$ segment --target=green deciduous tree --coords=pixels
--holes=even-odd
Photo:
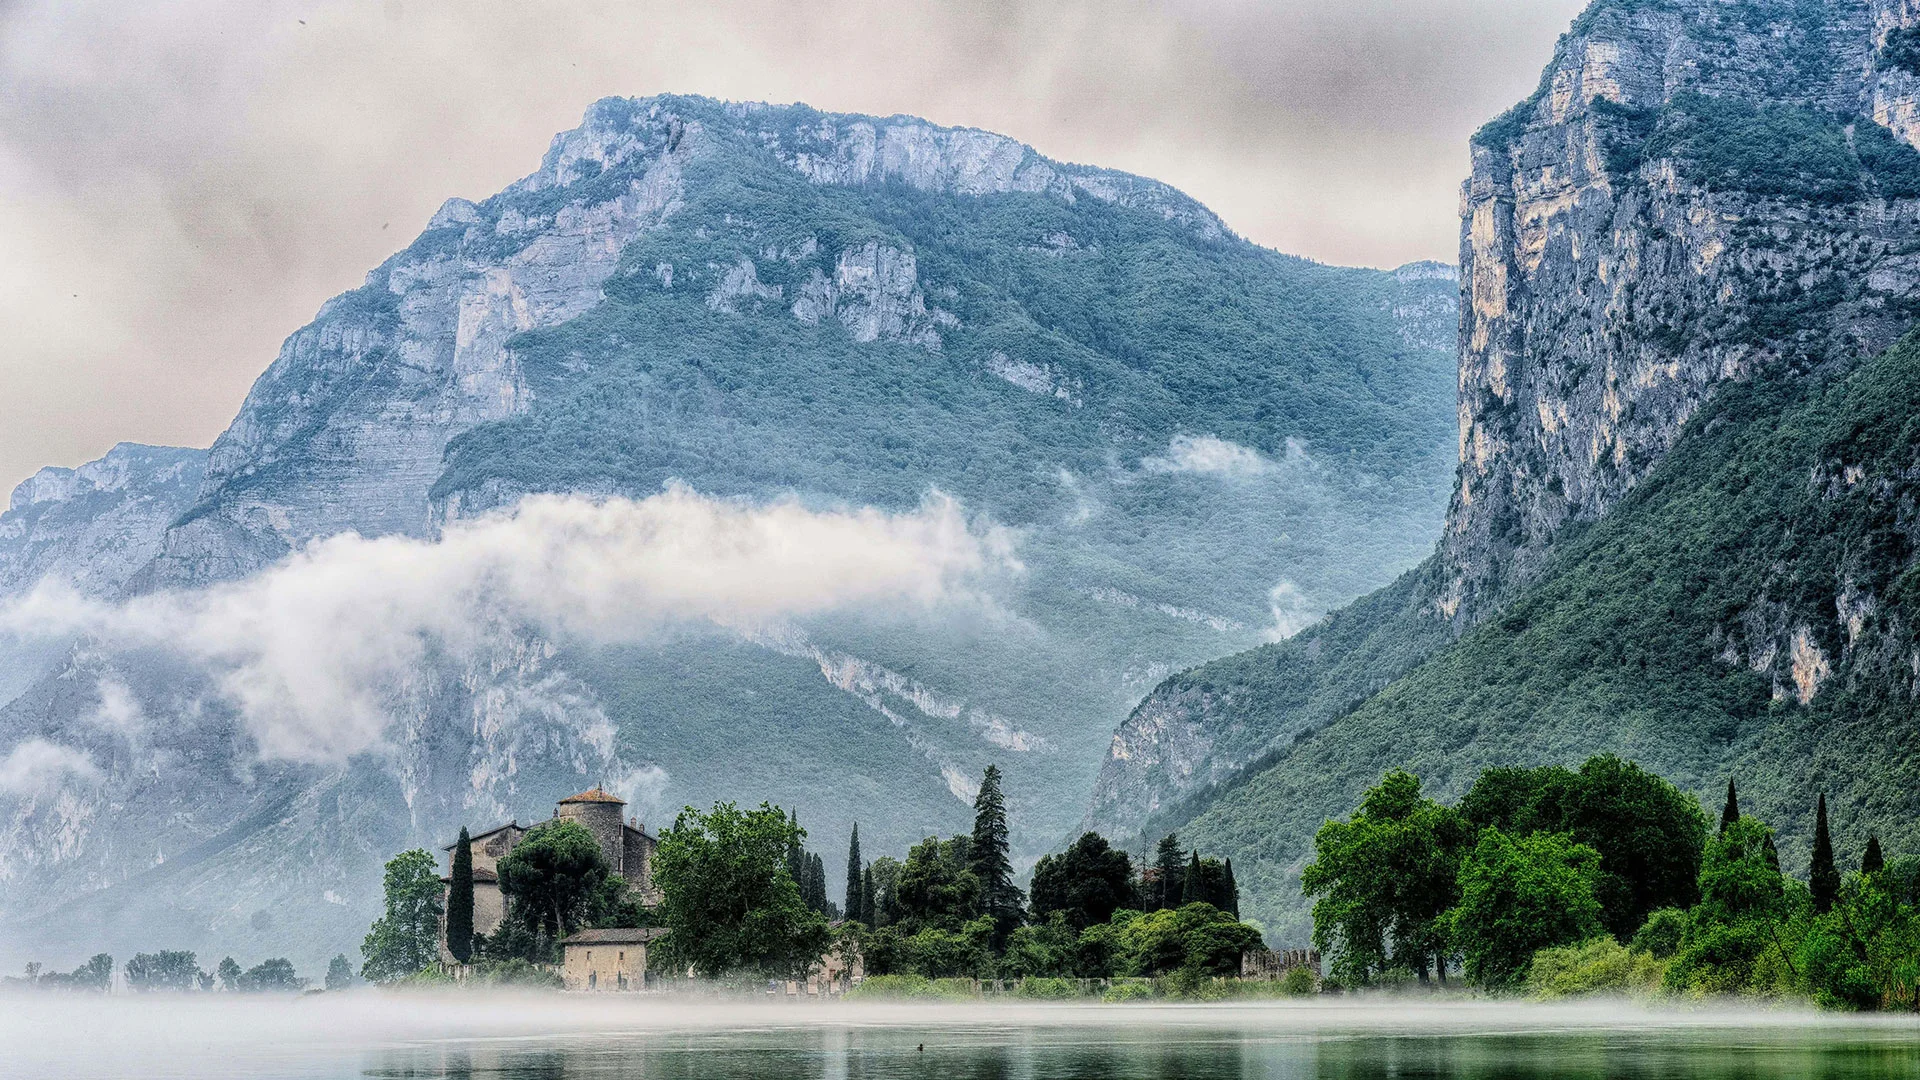
[[[1368,790],[1350,821],[1328,821],[1315,836],[1315,860],[1302,872],[1302,891],[1318,898],[1313,909],[1315,943],[1329,959],[1333,973],[1350,984],[1364,985],[1396,965],[1424,978],[1433,969],[1444,979],[1445,938],[1442,917],[1458,897],[1457,873],[1460,857],[1471,841],[1471,826],[1456,812],[1422,796],[1418,779],[1403,770],[1387,772],[1379,785]]]
[[[1600,875],[1595,886],[1607,929],[1622,941],[1629,940],[1650,911],[1666,906],[1688,907],[1696,900],[1701,854],[1707,834],[1707,821],[1696,800],[1665,780],[1610,754],[1590,758],[1576,771],[1556,766],[1531,769],[1499,768],[1485,770],[1461,802],[1460,810],[1476,828],[1497,827],[1511,837],[1533,832],[1568,832],[1601,855]]]
[[[467,828],[461,827],[451,863],[445,923],[447,949],[454,959],[461,964],[468,963],[472,953],[474,892],[471,841]]]
[[[826,920],[806,905],[788,868],[802,835],[796,823],[779,809],[763,803],[758,809],[743,812],[731,803],[718,803],[705,813],[686,807],[662,835],[654,857],[654,881],[664,894],[659,913],[670,932],[663,950],[675,965],[689,966],[702,976],[717,977],[744,971],[770,977],[794,977],[822,955],[830,937]]]
[[[273,958],[262,962],[240,975],[237,981],[238,989],[244,992],[292,992],[304,989],[307,981],[298,977],[291,962],[285,958]]]
[[[163,950],[156,953],[139,953],[126,963],[125,970],[128,987],[138,992],[163,991],[183,992],[198,989],[201,973],[197,966],[195,953],[189,951]]]
[[[441,915],[441,888],[434,857],[420,848],[398,854],[386,864],[384,878],[385,913],[374,924],[362,945],[363,962],[362,977],[375,982],[388,982],[417,973],[434,963],[437,957],[439,922]],[[223,983],[230,982],[224,961],[220,972]],[[230,989],[240,989],[237,972]]]
[[[1593,893],[1600,866],[1599,853],[1564,833],[1533,833],[1511,838],[1495,827],[1484,828],[1459,874],[1460,902],[1447,915],[1448,930],[1469,979],[1485,987],[1508,989],[1524,981],[1533,953],[1542,948],[1575,944],[1604,933],[1601,905]]]
[[[1134,874],[1130,857],[1123,851],[1113,848],[1099,833],[1084,833],[1062,853],[1043,857],[1034,869],[1031,896],[1034,918],[1043,920],[1058,912],[1076,933],[1092,925],[1106,923],[1114,913],[1132,903]]]
[[[931,926],[955,931],[978,914],[981,886],[971,867],[969,837],[952,837],[943,841],[930,836],[913,847],[900,871],[897,890],[902,922],[912,932]]]
[[[355,980],[351,964],[345,954],[336,954],[329,963],[324,982],[325,989],[329,991],[337,991],[350,988]]]

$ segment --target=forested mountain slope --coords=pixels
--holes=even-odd
[[[1262,915],[1291,937],[1304,933],[1297,872],[1323,819],[1345,814],[1387,768],[1406,766],[1438,793],[1457,797],[1484,766],[1576,761],[1604,751],[1630,758],[1706,796],[1736,776],[1743,805],[1781,829],[1784,864],[1805,868],[1816,793],[1827,792],[1841,860],[1855,862],[1870,830],[1897,851],[1920,843],[1920,526],[1920,340],[1911,339],[1843,374],[1814,379],[1778,369],[1724,388],[1695,418],[1668,457],[1607,516],[1559,544],[1537,583],[1451,646],[1350,713],[1205,799],[1182,836],[1208,850],[1232,851]]]
[[[378,901],[378,859],[410,843],[444,842],[458,826],[544,813],[555,798],[600,780],[620,784],[646,818],[719,797],[786,804],[830,847],[858,817],[868,846],[888,851],[959,824],[983,764],[1003,766],[1019,853],[1033,855],[1070,829],[1117,717],[1167,672],[1260,643],[1384,582],[1431,547],[1446,497],[1456,285],[1452,268],[1426,263],[1388,272],[1321,266],[1245,243],[1196,202],[1153,180],[1050,161],[1009,138],[919,122],[667,96],[600,101],[527,178],[488,200],[449,200],[417,239],[290,337],[211,452],[190,506],[131,542],[158,550],[124,593],[144,600],[254,580],[318,539],[345,534],[431,541],[535,492],[647,498],[674,482],[719,499],[898,513],[950,497],[969,521],[1005,536],[1018,571],[995,580],[991,606],[968,613],[835,614],[736,632],[662,634],[616,644],[520,637],[454,663],[431,649],[382,712],[391,735],[379,754],[316,764],[263,754],[227,685],[162,650],[77,649],[0,711],[0,756],[28,751],[64,768],[29,793],[1,796],[0,908],[15,929],[0,941],[86,943],[121,926],[158,928],[180,947],[308,949],[321,958],[352,944]]]
[[[1893,343],[1920,311],[1920,155],[1913,150],[1920,74],[1916,12],[1882,0],[1597,0],[1562,39],[1536,93],[1473,137],[1471,175],[1463,187],[1458,476],[1446,526],[1434,556],[1388,590],[1365,599],[1294,638],[1170,677],[1118,729],[1088,819],[1108,831],[1162,833],[1217,801],[1207,786],[1271,768],[1306,791],[1324,760],[1297,757],[1296,740],[1337,739],[1346,715],[1538,584],[1562,545],[1583,534],[1658,470],[1693,416],[1727,388],[1755,379],[1820,381]],[[1286,810],[1295,833],[1260,838],[1262,852],[1299,851],[1321,814],[1342,814],[1350,805],[1335,797]],[[1210,810],[1203,832],[1240,860],[1251,842]],[[1771,680],[1792,667],[1791,649],[1759,654]],[[1599,727],[1601,746],[1627,744],[1617,727]],[[1262,903],[1292,905],[1290,884]],[[1531,747],[1524,723],[1512,735],[1517,748]],[[1276,825],[1274,809],[1253,817]]]

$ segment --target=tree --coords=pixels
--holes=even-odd
[[[140,953],[127,962],[125,970],[128,987],[137,992],[166,991],[191,991],[199,986],[201,974],[196,963],[196,954],[190,951],[164,950],[154,954]]]
[[[467,964],[472,953],[474,892],[471,841],[468,830],[463,826],[459,832],[451,864],[445,925],[447,950],[457,963]]]
[[[844,909],[847,920],[870,923],[863,915],[865,908],[862,891],[863,885],[864,864],[861,854],[857,822],[853,825],[846,867],[846,891]]]
[[[1729,778],[1724,806],[1719,825],[1719,832],[1723,835],[1731,825],[1739,820],[1740,814],[1734,780]]]
[[[899,903],[898,886],[903,864],[890,856],[882,856],[872,862],[869,867],[874,879],[875,901],[875,928],[892,925],[898,922],[902,914]]]
[[[1040,858],[1033,873],[1031,898],[1034,918],[1039,921],[1059,912],[1076,933],[1094,925],[1106,923],[1115,911],[1129,906],[1132,900],[1134,870],[1127,852],[1113,848],[1101,834],[1090,832],[1082,834],[1065,852]]]
[[[1824,914],[1830,911],[1839,892],[1840,878],[1835,864],[1828,822],[1825,796],[1822,792],[1818,798],[1815,829],[1809,875],[1809,885],[1816,913]]]
[[[434,963],[437,957],[439,923],[441,915],[440,883],[434,858],[425,850],[415,849],[397,855],[386,864],[384,879],[385,913],[374,923],[361,948],[364,960],[361,976],[373,982],[389,982],[417,973]],[[234,979],[229,980],[225,961],[220,970],[222,981],[234,989],[240,988],[237,964]]]
[[[869,865],[863,869],[860,876],[861,886],[859,898],[859,921],[870,928],[877,928],[878,918],[876,900],[876,888],[872,866]]]
[[[1868,843],[1862,858],[1861,870],[1862,874],[1876,874],[1885,868],[1885,859],[1876,834],[1870,834]]]
[[[355,982],[351,965],[345,954],[336,954],[329,964],[324,983],[325,989],[329,991],[337,991],[349,988]]]
[[[999,768],[990,764],[985,769],[981,786],[974,801],[975,819],[969,846],[970,870],[979,884],[980,893],[978,911],[993,921],[995,946],[1003,945],[1007,935],[1020,921],[1023,896],[1013,882],[1013,873],[1009,853],[1009,830]]]
[[[1621,941],[1630,940],[1650,911],[1663,907],[1688,907],[1696,900],[1700,861],[1708,826],[1697,800],[1669,782],[1615,756],[1601,755],[1588,759],[1577,772],[1556,766],[1530,769],[1502,768],[1485,770],[1461,802],[1460,810],[1476,828],[1497,827],[1510,837],[1535,832],[1570,832],[1576,841],[1595,849],[1601,855],[1601,874],[1595,885],[1607,928]]]
[[[495,868],[510,919],[532,934],[535,954],[527,959],[543,958],[563,936],[586,923],[591,916],[590,903],[611,871],[597,839],[587,828],[572,820],[556,819],[533,826]]]
[[[1603,934],[1602,908],[1593,891],[1600,864],[1599,852],[1564,833],[1532,833],[1514,839],[1493,826],[1482,830],[1473,851],[1459,871],[1460,901],[1448,914],[1448,929],[1469,979],[1482,986],[1509,989],[1524,980],[1534,952],[1543,948],[1575,944]]]
[[[1419,779],[1396,768],[1366,793],[1350,821],[1327,821],[1315,836],[1315,859],[1302,873],[1303,893],[1318,897],[1313,910],[1315,944],[1329,957],[1333,973],[1353,985],[1365,984],[1395,966],[1410,970],[1425,980],[1432,969],[1445,979],[1446,942],[1442,918],[1458,897],[1457,873],[1461,856],[1471,842],[1472,829],[1462,815],[1421,795]]]
[[[1240,917],[1239,894],[1230,856],[1225,861],[1225,887],[1228,904],[1225,908],[1237,921]]]
[[[286,958],[274,958],[262,962],[239,976],[237,983],[242,992],[290,992],[304,989],[307,981],[297,977],[293,965]]]
[[[1154,910],[1170,910],[1180,907],[1184,898],[1184,856],[1177,834],[1169,833],[1159,841],[1156,850],[1154,868],[1154,879],[1149,898]]]
[[[229,992],[236,992],[239,988],[238,982],[243,972],[233,957],[229,956],[222,959],[217,968],[217,974],[222,990]]]
[[[956,836],[943,841],[930,836],[912,848],[900,872],[896,890],[902,922],[912,933],[931,925],[954,931],[978,914],[981,886],[971,867],[969,838]]]
[[[654,880],[664,896],[658,911],[670,933],[664,941],[666,955],[676,966],[689,966],[703,976],[720,977],[744,970],[768,977],[796,977],[821,956],[830,938],[826,920],[805,905],[797,882],[788,871],[790,853],[800,840],[798,825],[779,809],[764,803],[757,809],[745,812],[729,801],[702,813],[687,806],[661,835],[654,857]]]

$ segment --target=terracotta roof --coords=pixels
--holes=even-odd
[[[477,867],[472,870],[471,880],[478,883],[497,883],[498,877],[495,871],[482,867]],[[441,876],[440,880],[444,883],[451,883],[451,873]]]
[[[560,804],[581,803],[609,803],[625,805],[625,800],[620,799],[597,786],[596,787],[570,797],[560,800]]]
[[[620,928],[616,929],[592,929],[578,931],[562,940],[562,946],[579,945],[634,944],[650,942],[666,935],[669,931],[664,928]]]
[[[469,837],[470,843],[477,844],[481,840],[509,829],[519,829],[524,831],[527,827],[519,826],[516,820],[479,833],[471,833]],[[458,845],[457,839],[453,842],[442,846],[442,851],[453,851]]]

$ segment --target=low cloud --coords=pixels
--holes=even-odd
[[[1269,642],[1277,642],[1291,637],[1317,621],[1322,612],[1316,608],[1294,582],[1283,579],[1270,590],[1268,600],[1273,622],[1262,634]]]
[[[37,738],[28,740],[14,747],[0,762],[0,794],[22,797],[30,797],[54,790],[64,782],[74,779],[97,782],[101,774],[91,758],[80,751]]]
[[[336,761],[380,746],[391,721],[389,704],[428,659],[485,657],[516,637],[601,644],[644,640],[661,633],[703,628],[742,631],[834,611],[921,608],[978,600],[981,578],[1017,567],[1004,532],[971,524],[955,501],[935,496],[913,513],[811,510],[791,500],[755,505],[721,501],[678,487],[644,500],[535,496],[508,512],[450,526],[438,541],[347,534],[320,541],[246,580],[107,604],[46,584],[0,614],[0,631],[90,635],[101,647],[163,648],[205,668],[238,711],[263,756],[296,761]],[[123,703],[102,713],[131,716]]]
[[[1166,454],[1142,459],[1142,469],[1153,474],[1186,473],[1238,478],[1257,476],[1275,471],[1282,463],[1255,449],[1212,436],[1177,435],[1171,440]],[[1304,443],[1289,438],[1284,461],[1290,462],[1305,459]]]

